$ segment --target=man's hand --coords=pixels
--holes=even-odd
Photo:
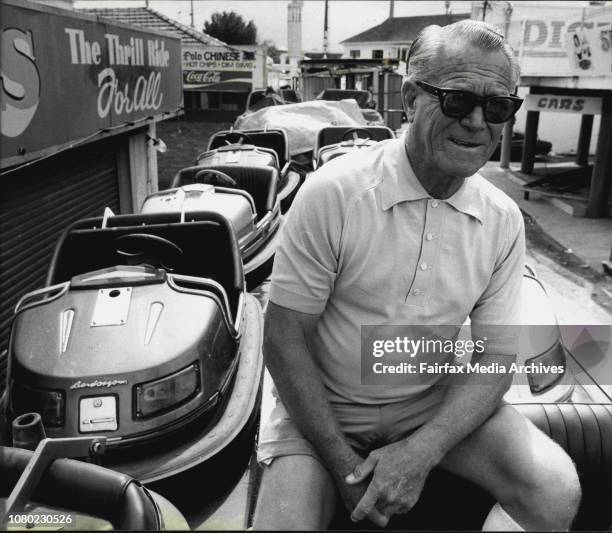
[[[346,477],[346,483],[350,485],[361,485],[372,473],[372,478],[365,493],[352,512],[351,517],[352,521],[359,521],[368,516],[372,519],[370,515],[377,510],[384,515],[384,523],[374,522],[380,526],[386,526],[390,517],[394,514],[406,513],[415,505],[419,498],[427,476],[431,470],[440,460],[424,442],[414,436],[413,437],[388,445],[373,451],[369,454],[365,461],[356,467],[353,472]]]
[[[334,478],[341,498],[348,511],[352,512],[363,497],[368,487],[368,483],[364,481],[356,481],[348,485],[345,481],[346,475],[342,475],[336,472],[331,472]],[[366,516],[376,525],[383,527],[387,525],[389,518],[374,506]],[[353,472],[363,462],[362,458],[354,453],[354,458],[351,462],[352,464],[350,468]]]

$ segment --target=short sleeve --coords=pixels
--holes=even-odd
[[[297,311],[310,314],[318,314],[322,312],[333,289],[338,267],[338,262],[344,214],[342,192],[331,176],[320,171],[308,177],[296,196],[281,231],[280,241],[275,257],[270,290],[270,301],[278,305]]]
[[[525,261],[525,235],[523,218],[517,206],[512,203],[505,226],[505,233],[493,274],[485,290],[474,307],[470,315],[473,338],[487,338],[485,345],[487,353],[501,355],[516,355],[518,347],[518,327],[521,323],[522,303],[522,280]]]

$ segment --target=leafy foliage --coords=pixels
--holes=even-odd
[[[221,13],[217,12],[212,14],[210,21],[205,21],[203,31],[207,34],[231,45],[257,44],[257,29],[253,20],[246,23],[241,15],[233,11],[228,12],[224,11]]]
[[[268,39],[264,40],[262,44],[267,47],[267,53],[268,57],[272,58],[275,63],[280,63],[280,54],[283,52],[277,48],[275,43],[272,39]]]

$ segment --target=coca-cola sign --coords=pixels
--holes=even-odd
[[[253,86],[253,77],[252,72],[237,71],[199,70],[183,70],[183,82],[184,88],[199,89],[203,89],[209,91],[231,91],[229,92],[244,91],[249,92]]]
[[[221,73],[214,71],[187,71],[184,78],[186,84],[208,84],[219,83],[221,80]]]

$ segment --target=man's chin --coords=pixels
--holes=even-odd
[[[484,166],[484,162],[480,164],[476,163],[473,161],[459,161],[455,160],[448,168],[448,174],[457,178],[467,178],[475,174]]]

